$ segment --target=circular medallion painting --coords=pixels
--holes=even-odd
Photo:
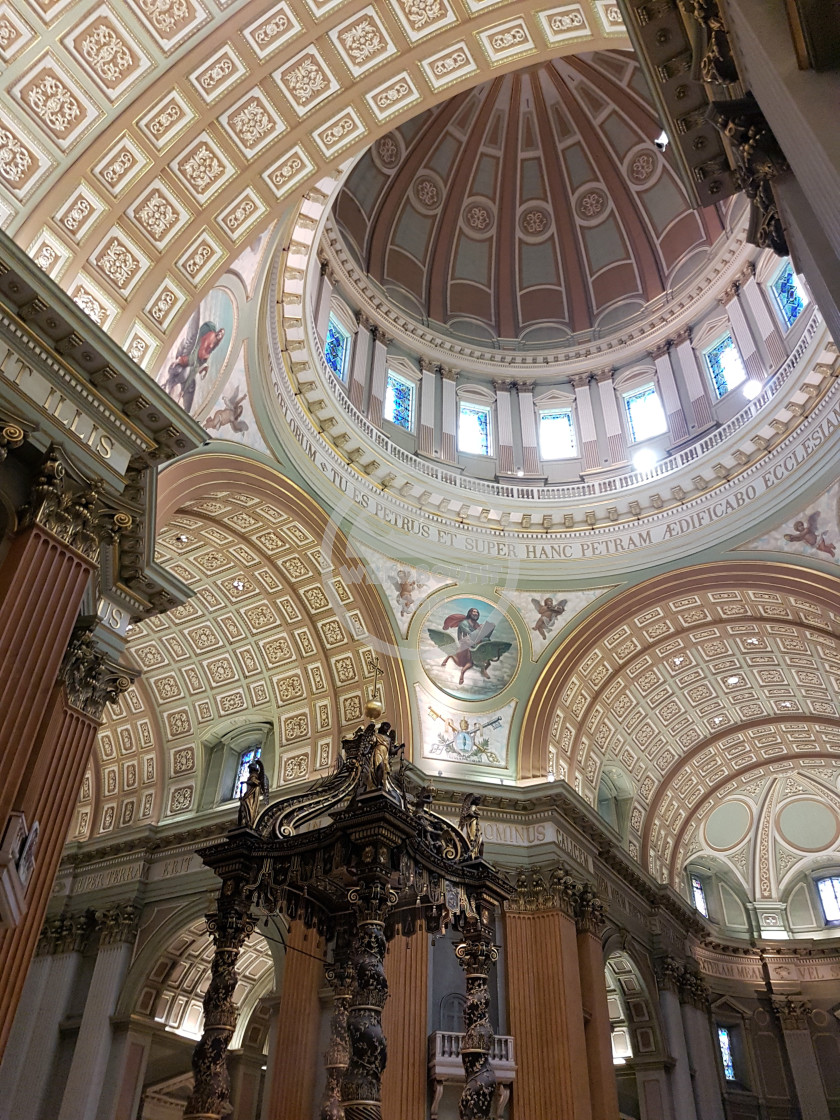
[[[236,311],[232,297],[226,288],[217,287],[212,289],[202,301],[196,305],[165,361],[157,379],[163,387],[190,415],[195,416],[216,399],[224,383],[222,377],[236,325]]]
[[[498,607],[485,600],[467,596],[461,596],[438,603],[422,622],[419,638],[419,654],[425,672],[438,687],[452,697],[463,700],[483,700],[497,695],[505,689],[516,673],[520,655],[518,638],[509,619]]]

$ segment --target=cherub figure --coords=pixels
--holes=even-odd
[[[240,396],[240,388],[237,384],[229,395],[222,395],[225,407],[219,409],[205,421],[204,426],[207,430],[218,430],[225,426],[230,426],[235,433],[243,433],[249,430],[248,422],[242,419],[244,408],[244,403],[247,398],[247,391],[242,391]]]
[[[268,797],[269,791],[269,785],[263,762],[257,757],[249,765],[247,778],[240,796],[238,823],[241,827],[253,828],[259,813],[260,802]]]
[[[396,572],[396,577],[392,577],[391,581],[397,593],[395,597],[397,605],[400,609],[400,617],[404,617],[412,612],[415,606],[414,593],[418,586],[417,580],[409,570],[401,569]]]
[[[801,520],[797,520],[793,525],[794,533],[786,533],[783,538],[790,543],[803,543],[836,559],[836,544],[826,541],[824,531],[817,537],[817,525],[820,514],[817,510],[808,516],[807,524]]]
[[[552,598],[546,597],[542,603],[536,598],[531,599],[532,604],[537,612],[538,618],[531,628],[539,633],[543,640],[548,640],[548,631],[553,628],[555,622],[564,612],[568,599],[559,600],[556,604]]]

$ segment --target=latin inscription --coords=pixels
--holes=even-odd
[[[114,438],[106,432],[38,371],[27,364],[7,346],[0,360],[0,374],[7,382],[20,388],[32,400],[68,431],[74,438],[121,473],[125,470],[131,452],[115,444]]]
[[[686,504],[679,513],[664,514],[648,527],[631,530],[619,527],[598,532],[574,534],[554,542],[530,542],[505,538],[502,532],[494,535],[473,531],[464,532],[435,523],[434,516],[426,518],[403,512],[345,474],[345,469],[330,459],[310,437],[295,413],[296,406],[287,399],[284,386],[275,378],[274,387],[283,416],[299,445],[328,481],[368,517],[402,532],[444,547],[487,560],[574,561],[608,558],[655,548],[663,543],[690,535],[751,506],[757,500],[783,482],[809,460],[840,426],[840,404],[834,404],[821,418],[800,429],[785,452],[777,451],[769,456],[764,469],[753,472],[749,480],[725,490],[717,490]]]

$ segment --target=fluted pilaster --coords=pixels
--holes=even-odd
[[[404,1120],[425,1120],[427,1103],[427,1011],[429,952],[429,936],[421,930],[410,937],[396,936],[389,945],[385,965],[390,995],[383,1011],[382,1024],[393,1059],[386,1067],[382,1079],[381,1103],[383,1117]]]
[[[320,1015],[319,991],[324,983],[324,944],[314,932],[305,928],[302,922],[297,921],[292,924],[288,939],[275,1048],[269,1059],[271,1067],[269,1105],[263,1111],[264,1116],[273,1120],[311,1120],[315,1106],[316,1071],[322,1063],[319,1045]]]

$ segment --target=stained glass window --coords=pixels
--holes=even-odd
[[[746,380],[746,373],[738,350],[731,336],[727,334],[705,353],[705,359],[719,398]]]
[[[346,370],[350,339],[350,335],[337,321],[334,317],[330,316],[328,323],[327,333],[324,350],[326,361],[329,367],[339,380],[344,381],[346,377]]]
[[[383,415],[385,419],[411,432],[414,426],[414,404],[415,386],[408,381],[388,371]]]
[[[821,879],[817,882],[817,885],[826,922],[840,921],[840,877],[834,876]]]
[[[726,1080],[736,1081],[732,1056],[731,1039],[731,1033],[728,1027],[718,1026],[717,1029],[718,1042],[725,1073]]]
[[[491,423],[490,408],[469,402],[461,402],[459,414],[458,440],[459,450],[470,454],[485,455],[491,455]]]
[[[575,429],[571,410],[565,409],[540,410],[539,417],[539,430],[540,452],[542,460],[550,460],[577,456],[577,451]]]
[[[624,400],[631,442],[639,442],[667,432],[667,421],[658,395],[654,385],[650,384],[636,391],[625,395]]]
[[[251,762],[260,757],[261,752],[260,748],[256,748],[247,750],[241,753],[232,795],[235,798],[241,797],[244,790],[244,786],[249,776],[249,766]]]
[[[791,263],[788,260],[771,285],[772,291],[782,318],[787,328],[791,327],[795,322],[804,308],[806,300],[805,296]]]
[[[692,891],[695,908],[705,917],[708,918],[708,911],[705,894],[705,890],[701,879],[696,875],[691,875],[691,882]]]

